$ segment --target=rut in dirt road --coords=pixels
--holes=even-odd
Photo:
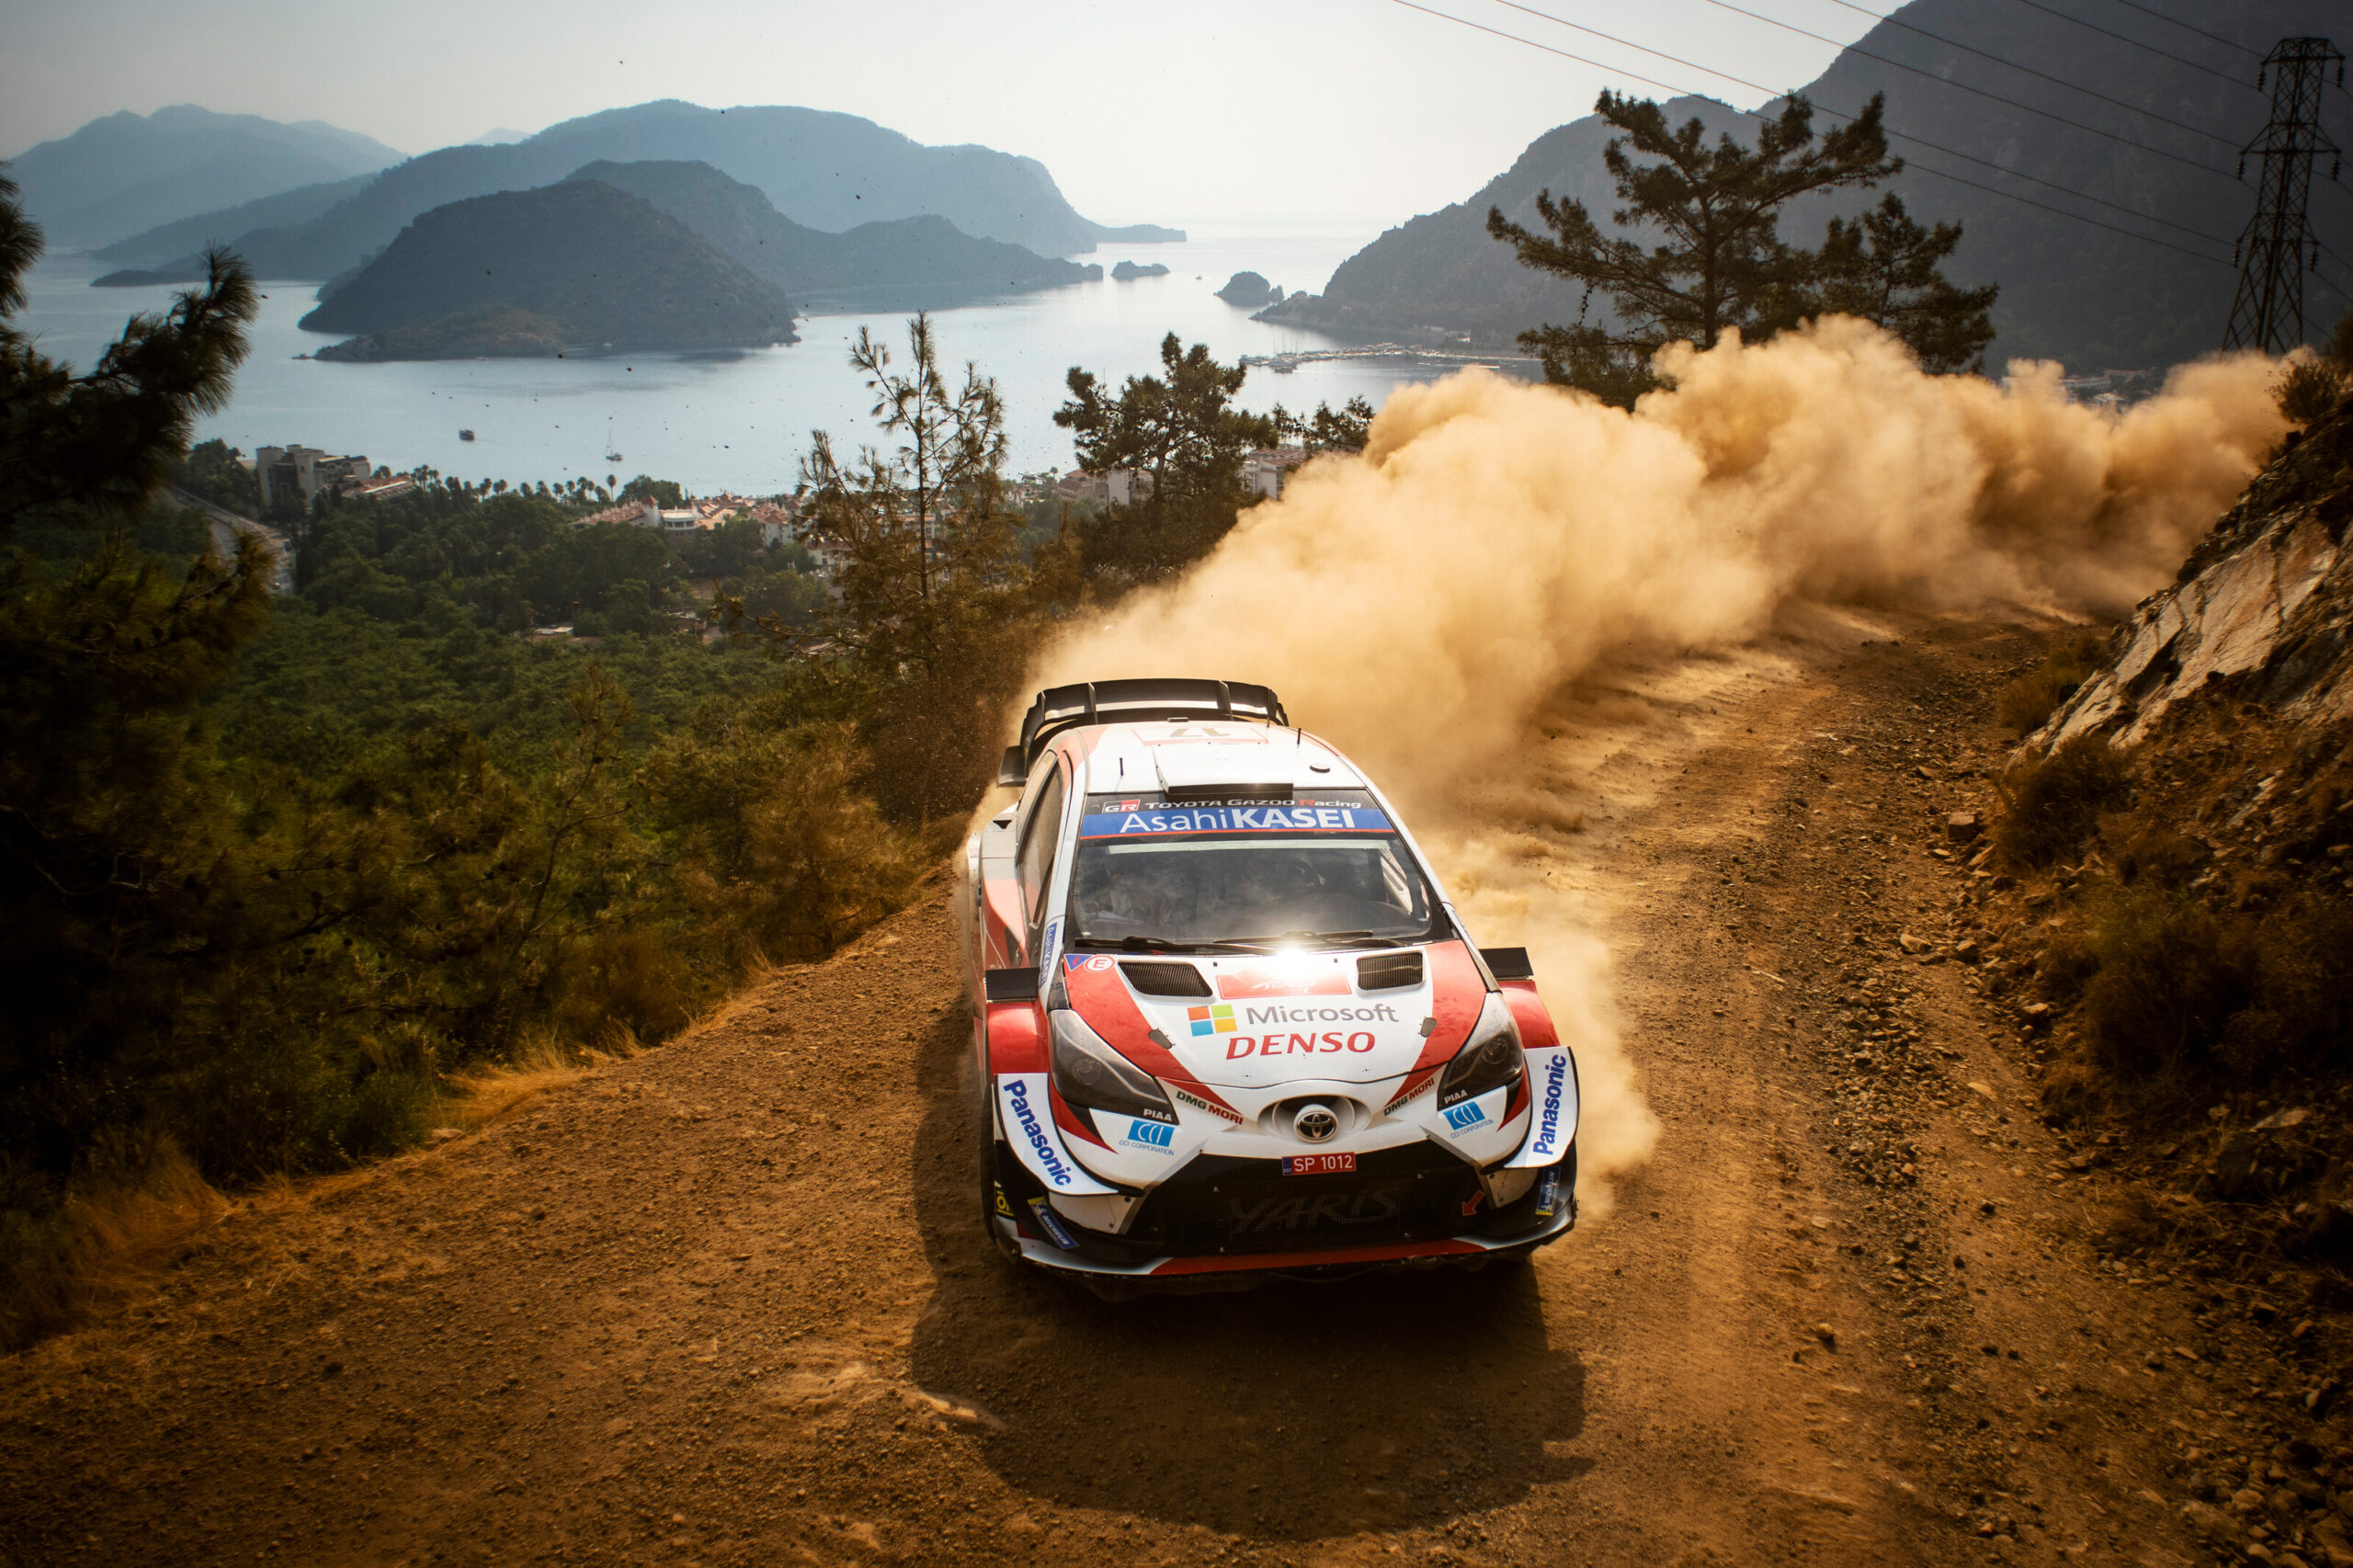
[[[1617,1010],[1664,1131],[1651,1164],[1616,1179],[1613,1209],[1520,1269],[1399,1275],[1108,1306],[1006,1267],[982,1233],[976,1177],[978,1109],[944,890],[823,963],[776,974],[688,1039],[548,1089],[481,1133],[241,1210],[131,1309],[7,1362],[0,1394],[0,1562],[1825,1562],[2209,1560],[2178,1513],[2179,1424],[2258,1442],[2257,1404],[2148,1347],[2193,1343],[2184,1304],[2097,1271],[2096,1173],[2052,1178],[2018,1040],[1940,949],[1966,871],[1928,853],[1941,813],[1987,793],[1991,692],[2034,642],[2012,626],[1820,616],[1748,651],[1593,676],[1548,719],[1550,789],[1587,810],[1586,832],[1531,832],[1529,865],[1561,907],[1614,941]]]

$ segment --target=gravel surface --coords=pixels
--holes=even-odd
[[[2118,1193],[2097,1153],[2059,1142],[2035,1116],[2031,1030],[1986,997],[1962,943],[1972,847],[1944,841],[1949,812],[1992,805],[1993,690],[2039,643],[2031,629],[1968,620],[1823,613],[1733,654],[1628,665],[1581,689],[1531,747],[1557,798],[1587,812],[1545,873],[1565,909],[1612,942],[1620,1024],[1664,1132],[1651,1162],[1617,1181],[1614,1208],[1521,1270],[1404,1276],[1109,1306],[1006,1268],[983,1238],[973,1182],[976,1109],[945,888],[825,962],[778,973],[688,1039],[539,1095],[482,1131],[346,1177],[257,1197],[121,1313],[0,1364],[0,1562],[1586,1563],[2329,1561],[2331,1431],[2303,1415],[2276,1336],[2191,1275],[2133,1271],[2107,1242]]]

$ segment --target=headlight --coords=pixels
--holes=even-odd
[[[1521,1043],[1508,1008],[1499,994],[1490,993],[1472,1034],[1444,1072],[1439,1084],[1438,1105],[1441,1110],[1518,1081],[1525,1070]]]
[[[1170,1123],[1177,1119],[1171,1103],[1157,1083],[1111,1049],[1074,1011],[1064,1009],[1050,1014],[1050,1046],[1053,1085],[1066,1104]]]

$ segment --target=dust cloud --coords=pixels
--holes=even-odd
[[[1868,323],[1833,317],[1759,345],[1667,349],[1659,365],[1673,383],[1629,412],[1476,369],[1392,395],[1360,459],[1321,459],[1297,472],[1280,500],[1248,509],[1218,551],[1179,582],[1123,602],[1107,622],[1074,629],[1043,654],[1035,686],[1150,675],[1197,675],[1271,684],[1296,722],[1339,744],[1414,810],[1413,823],[1478,933],[1535,949],[1548,1000],[1578,1052],[1586,1100],[1583,1171],[1601,1177],[1643,1158],[1656,1132],[1609,1020],[1603,945],[1569,926],[1525,856],[1507,847],[1536,808],[1530,725],[1550,696],[1615,649],[1719,647],[1757,635],[1781,606],[1802,597],[1956,608],[2006,601],[2060,612],[2115,615],[2165,581],[2286,429],[2270,394],[2277,366],[2250,355],[2178,369],[2159,395],[2118,415],[2068,403],[2055,365],[2014,364],[2008,381],[1923,375],[1898,341]]]

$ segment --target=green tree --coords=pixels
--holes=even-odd
[[[624,502],[651,500],[660,506],[675,508],[686,505],[682,485],[674,481],[655,480],[642,472],[620,489],[620,499]]]
[[[261,509],[256,474],[241,462],[239,450],[216,438],[192,446],[172,482],[177,486],[218,506],[251,517],[257,517]]]
[[[1649,232],[1658,243],[1604,233],[1580,201],[1554,202],[1548,189],[1538,196],[1537,210],[1549,233],[1538,233],[1490,209],[1488,233],[1513,246],[1521,264],[1576,280],[1607,299],[1611,324],[1547,324],[1521,335],[1520,342],[1539,355],[1551,381],[1578,386],[1623,407],[1655,383],[1649,359],[1664,345],[1682,339],[1710,349],[1731,328],[1757,337],[1791,324],[1804,312],[1814,257],[1782,242],[1778,233],[1779,210],[1790,199],[1813,191],[1873,185],[1901,170],[1902,163],[1887,156],[1881,95],[1850,122],[1817,139],[1810,103],[1793,94],[1747,148],[1723,134],[1711,146],[1701,119],[1671,128],[1660,106],[1603,90],[1595,109],[1620,132],[1606,143],[1603,159],[1622,205],[1610,214],[1617,228]]]
[[[1004,504],[1002,468],[1006,448],[1003,403],[995,382],[968,362],[962,384],[952,392],[939,369],[938,345],[926,313],[907,322],[910,365],[904,373],[892,370],[890,349],[862,327],[848,358],[875,399],[871,415],[899,443],[888,451],[867,446],[847,463],[838,459],[827,432],[816,431],[800,474],[808,493],[804,527],[847,547],[837,583],[842,603],[837,631],[878,673],[908,669],[937,677],[965,655],[973,621],[1020,573],[1012,540],[1017,524]]]
[[[1814,278],[1806,305],[1808,314],[1846,313],[1871,320],[1902,338],[1932,374],[1981,369],[1984,351],[1995,336],[1989,313],[1999,291],[1995,284],[1964,291],[1946,280],[1938,267],[1957,246],[1963,232],[1958,223],[1939,223],[1927,230],[1911,219],[1900,197],[1890,191],[1878,207],[1854,220],[1832,219],[1814,263]]]
[[[927,314],[908,322],[909,364],[898,371],[888,347],[862,328],[848,358],[873,395],[872,416],[896,445],[841,460],[826,432],[817,431],[801,470],[803,528],[845,547],[834,585],[839,601],[823,626],[850,655],[862,736],[872,760],[871,788],[887,811],[901,818],[928,819],[966,810],[992,774],[997,712],[1022,674],[1028,573],[1016,544],[1019,519],[1006,506],[1002,472],[1006,448],[1003,403],[995,382],[968,362],[961,386],[952,389],[940,369],[938,346]],[[722,597],[716,611],[731,626],[747,614],[743,599]],[[798,641],[785,618],[771,615],[762,628],[789,643]]]
[[[1247,452],[1277,443],[1282,433],[1274,416],[1251,414],[1232,405],[1246,377],[1245,366],[1220,364],[1202,343],[1187,349],[1172,332],[1161,343],[1162,376],[1130,377],[1119,395],[1106,395],[1094,373],[1074,367],[1066,377],[1071,397],[1054,415],[1055,424],[1074,432],[1078,465],[1090,474],[1131,470],[1149,483],[1142,494],[1086,520],[1080,529],[1080,559],[1089,575],[1116,587],[1170,576],[1208,553],[1232,527],[1244,497],[1240,473]]]
[[[1291,415],[1279,403],[1271,415],[1277,426],[1279,442],[1298,445],[1313,453],[1359,453],[1368,443],[1370,426],[1378,412],[1361,396],[1350,399],[1337,411],[1325,403],[1320,403],[1312,415],[1303,417]]]

